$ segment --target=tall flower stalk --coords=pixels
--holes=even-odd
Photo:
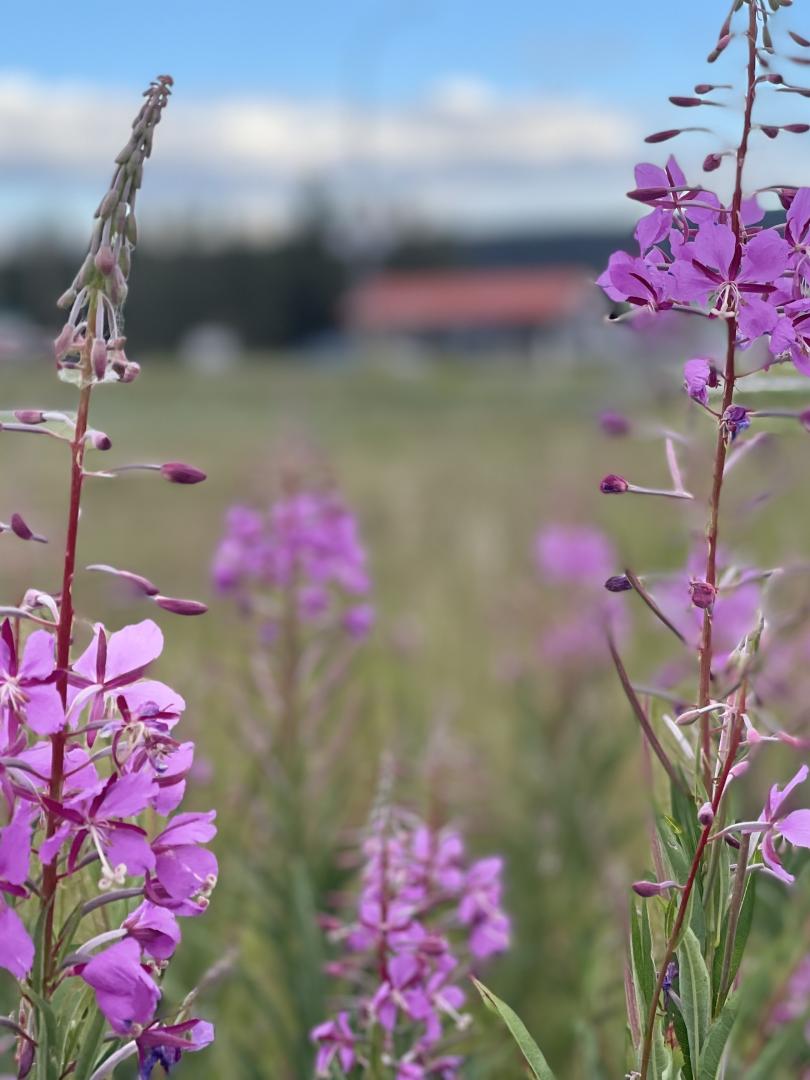
[[[707,175],[731,164],[725,198],[688,179],[675,158],[637,165],[631,198],[648,208],[635,229],[638,252],[614,252],[599,282],[625,323],[686,315],[723,328],[721,350],[684,361],[684,391],[712,430],[713,455],[693,477],[682,470],[680,458],[693,441],[669,430],[663,435],[671,487],[647,486],[611,472],[599,484],[603,494],[675,498],[686,515],[699,509],[704,540],[685,571],[672,574],[614,573],[604,582],[609,592],[642,599],[647,619],[656,617],[677,642],[677,660],[641,687],[623,662],[613,625],[605,626],[621,685],[641,729],[644,748],[661,766],[649,786],[653,803],[652,876],[635,882],[625,987],[632,1049],[627,1075],[635,1080],[707,1080],[734,1075],[746,1060],[745,1033],[734,1027],[743,999],[750,1015],[757,993],[746,986],[748,943],[759,878],[792,885],[799,864],[794,849],[810,848],[810,809],[796,808],[809,768],[803,763],[786,784],[772,783],[759,816],[739,814],[736,793],[755,756],[774,743],[806,753],[809,741],[767,708],[769,670],[778,668],[781,639],[789,623],[771,599],[776,584],[797,568],[738,566],[726,545],[735,539],[724,512],[725,479],[761,444],[760,420],[803,421],[804,411],[761,409],[739,402],[748,378],[787,362],[810,375],[810,188],[780,184],[752,193],[747,189],[746,164],[755,138],[772,140],[810,131],[810,124],[764,120],[764,108],[810,96],[809,88],[792,84],[780,69],[786,61],[807,65],[810,40],[790,29],[785,36],[795,54],[784,57],[777,47],[783,31],[773,16],[791,0],[734,0],[709,61],[741,45],[744,51],[743,124],[733,147],[708,153],[702,166]],[[707,82],[669,100],[676,108],[718,113],[731,86]],[[519,1032],[500,1002],[488,1000],[506,1020],[539,1077],[553,1074],[525,1030]],[[645,140],[654,147],[690,131],[712,132],[703,126],[660,130]],[[767,1047],[768,1069],[791,1062],[788,1044]],[[784,213],[775,224],[767,222],[758,198],[767,192]],[[658,791],[665,780],[670,798],[661,806]]]
[[[173,737],[186,703],[170,687],[145,675],[162,650],[163,634],[150,618],[111,633],[100,623],[91,624],[77,615],[74,598],[83,485],[139,468],[160,472],[168,481],[193,484],[205,476],[181,462],[120,466],[95,472],[87,467],[87,453],[111,449],[110,437],[90,427],[91,397],[100,383],[133,381],[140,365],[127,359],[121,321],[136,233],[135,202],[154,135],[171,92],[171,77],[159,76],[147,89],[128,142],[117,157],[111,186],[98,207],[89,252],[60,305],[70,311],[54,347],[59,376],[78,388],[76,414],[34,409],[18,409],[1,425],[4,432],[45,434],[68,446],[69,492],[61,587],[56,595],[28,589],[19,605],[6,608],[0,635],[0,795],[0,891],[0,964],[19,981],[20,1003],[14,1020],[4,1022],[17,1037],[17,1076],[54,1080],[69,1074],[78,1080],[101,1080],[129,1057],[138,1056],[140,1078],[149,1077],[157,1064],[169,1069],[185,1051],[198,1051],[214,1038],[211,1025],[188,1015],[194,996],[159,1015],[160,979],[181,937],[176,917],[203,913],[216,880],[217,860],[203,845],[214,836],[213,813],[179,813],[160,825],[181,803],[195,747]],[[179,615],[201,614],[206,605],[163,594],[152,582],[136,572],[101,564],[88,567],[125,581],[135,597]],[[10,527],[21,539],[39,539],[16,514]]]

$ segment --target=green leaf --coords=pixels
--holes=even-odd
[[[733,948],[727,985],[732,986],[741,963],[753,921],[756,896],[756,888],[757,874],[749,874],[738,921],[736,935]]]
[[[678,952],[679,974],[679,994],[682,1014],[688,1035],[690,1061],[693,1075],[697,1077],[700,1055],[708,1033],[710,1014],[710,978],[701,952],[700,943],[691,928],[687,928],[683,936]]]
[[[101,1048],[106,1027],[106,1021],[102,1012],[96,1008],[83,1033],[79,1043],[81,1048],[75,1070],[72,1074],[72,1080],[87,1080],[94,1069]]]
[[[683,1056],[682,1068],[683,1072],[683,1080],[695,1080],[689,1055],[689,1038],[683,1016],[678,1010],[676,1006],[672,1003],[671,1009],[668,1009],[668,1014],[671,1018],[678,1043],[682,1050]]]
[[[650,1005],[655,984],[655,973],[652,960],[651,937],[647,906],[643,904],[640,913],[635,903],[631,903],[631,956],[633,971],[641,1001],[642,1010],[645,1015]]]
[[[737,1016],[739,1001],[738,994],[730,997],[720,1014],[710,1028],[705,1045],[700,1055],[698,1080],[715,1080],[722,1058],[725,1047]]]
[[[56,1018],[50,1002],[30,986],[25,989],[27,995],[35,1005],[37,1012],[37,1047],[35,1059],[37,1080],[57,1080],[60,1072],[54,1056],[57,1043],[57,1029]]]
[[[519,1048],[530,1068],[536,1080],[555,1080],[555,1077],[544,1056],[534,1041],[523,1023],[515,1012],[505,1003],[498,998],[481,983],[473,978],[473,982],[487,1007],[497,1014],[505,1024]]]

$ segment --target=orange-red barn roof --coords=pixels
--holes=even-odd
[[[593,290],[592,278],[582,269],[569,267],[546,267],[529,269],[408,272],[386,272],[375,276],[353,288],[344,301],[344,315],[350,329],[367,332],[408,332],[537,326],[548,325],[571,316],[580,310]]]

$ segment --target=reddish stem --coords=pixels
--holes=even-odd
[[[737,247],[741,243],[742,233],[741,211],[743,188],[743,174],[752,126],[752,115],[756,94],[756,50],[758,30],[755,5],[751,1],[749,9],[747,87],[741,139],[736,156],[735,184],[731,209],[731,224]],[[727,449],[727,435],[721,424],[718,431],[714,460],[712,485],[709,507],[709,518],[706,531],[707,551],[705,580],[716,588],[719,513]],[[699,651],[699,673],[698,706],[702,708],[709,703],[713,652],[711,610],[705,609]],[[727,344],[721,417],[733,402],[736,376],[735,369],[736,342],[738,326],[736,317],[727,322]],[[711,780],[710,754],[711,750],[710,721],[707,713],[701,719],[701,752],[704,780],[708,792]]]
[[[83,481],[83,464],[91,391],[91,384],[81,388],[73,440],[71,444],[71,479],[58,628],[56,641],[57,685],[64,709],[67,709],[68,675],[74,616],[72,589],[75,569],[81,496]],[[53,946],[56,890],[58,886],[57,859],[44,868],[41,893],[45,916],[42,947],[44,951],[44,982],[43,991],[47,994],[55,960]],[[67,737],[64,731],[51,735],[51,771],[49,787],[49,798],[57,802],[61,798],[64,775],[65,750]],[[53,811],[48,811],[45,837],[50,838],[56,831],[57,819]],[[85,349],[88,359],[91,342]]]

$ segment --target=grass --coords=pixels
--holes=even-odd
[[[614,372],[462,368],[413,375],[253,363],[224,378],[202,378],[169,364],[148,365],[134,386],[98,390],[90,422],[112,435],[113,449],[93,462],[188,460],[208,472],[205,486],[182,489],[148,473],[87,481],[79,563],[107,562],[146,574],[169,594],[209,599],[213,609],[205,619],[181,620],[157,613],[168,639],[159,672],[189,700],[186,726],[213,775],[196,783],[187,800],[189,808],[219,807],[222,874],[209,916],[183,928],[187,940],[166,992],[179,998],[200,974],[232,947],[238,950],[231,974],[207,992],[201,1010],[219,1023],[218,1046],[187,1065],[188,1076],[296,1077],[274,1047],[267,1010],[285,997],[263,949],[267,915],[253,875],[259,843],[238,802],[251,768],[251,750],[241,743],[235,714],[257,705],[245,683],[248,635],[228,607],[210,596],[207,569],[226,508],[234,501],[263,503],[272,497],[283,462],[313,454],[326,463],[361,518],[375,578],[380,627],[356,664],[352,693],[358,720],[341,754],[351,761],[353,780],[345,795],[345,826],[363,824],[382,751],[395,754],[400,798],[420,808],[437,799],[447,815],[465,825],[474,853],[505,852],[516,939],[514,951],[485,974],[487,983],[520,1013],[563,1078],[595,1080],[621,1072],[623,1048],[622,955],[628,883],[647,865],[637,732],[611,674],[597,664],[576,672],[544,669],[537,655],[538,634],[566,610],[567,597],[538,585],[531,558],[533,533],[544,521],[602,522],[616,538],[621,560],[637,568],[676,566],[684,558],[690,508],[669,500],[600,499],[596,487],[603,472],[622,472],[653,486],[665,481],[663,456],[654,442],[606,442],[593,419],[602,406],[623,404],[642,417],[656,409],[631,378],[618,401]],[[0,519],[16,510],[53,541],[47,548],[3,537],[2,596],[13,601],[25,585],[56,589],[65,498],[65,451],[48,439],[1,436]],[[749,487],[730,498],[737,539],[752,551],[798,548],[807,524],[787,486],[804,434],[794,430],[779,461],[780,486],[756,543],[742,509]],[[3,406],[71,407],[73,393],[42,370],[13,370],[3,374]],[[155,614],[155,609],[117,601],[106,579],[86,574],[77,581],[78,615],[114,626]],[[480,1007],[471,1001],[484,1033],[476,1077],[521,1076]],[[664,652],[666,639],[654,630],[634,659]]]

